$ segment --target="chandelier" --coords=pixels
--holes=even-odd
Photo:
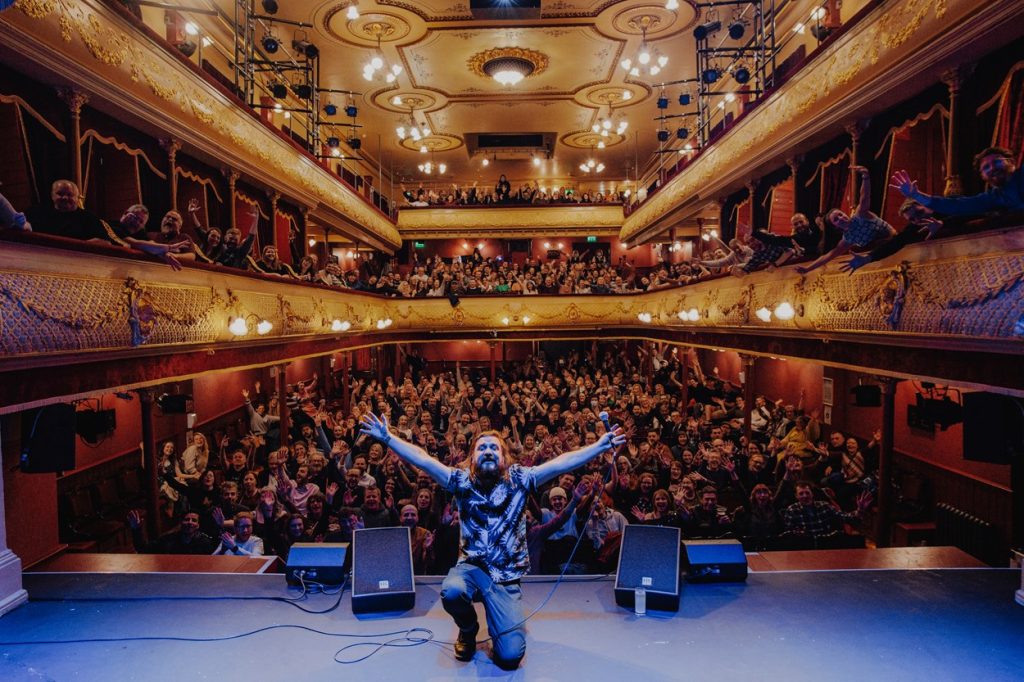
[[[394,83],[398,75],[402,74],[403,68],[400,64],[394,63],[385,69],[385,61],[381,47],[381,38],[383,29],[378,29],[374,31],[377,41],[377,47],[370,58],[363,66],[363,78],[367,81],[372,81],[379,75],[383,75],[386,83]]]
[[[614,122],[610,114],[601,120],[593,124],[591,130],[595,133],[600,134],[602,138],[608,138],[612,132],[621,137],[625,132],[628,126],[628,121],[622,119],[617,122]],[[604,148],[604,142],[599,143],[599,148]]]
[[[431,130],[426,124],[420,125],[415,121],[414,111],[411,107],[407,121],[401,119],[395,130],[396,134],[401,141],[409,137],[418,142],[423,138],[430,136]],[[396,97],[397,103],[400,103],[400,99]]]
[[[652,77],[657,76],[663,68],[667,66],[669,59],[656,49],[651,48],[646,39],[646,34],[649,24],[649,18],[645,16],[640,24],[642,38],[640,47],[634,58],[624,58],[619,65],[633,77],[639,77],[646,74]]]
[[[605,165],[603,163],[596,161],[592,156],[588,160],[580,164],[579,168],[584,173],[588,174],[593,173],[595,174],[600,173],[605,169]],[[603,141],[598,143],[597,148],[603,148],[604,144]]]
[[[445,163],[434,164],[432,160],[425,163],[418,164],[418,169],[429,176],[436,168],[438,174],[445,174],[447,167]]]
[[[514,85],[533,73],[536,66],[530,61],[524,58],[512,56],[504,56],[487,61],[482,68],[485,73],[504,86]]]

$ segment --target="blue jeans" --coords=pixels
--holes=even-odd
[[[444,609],[452,616],[460,630],[467,631],[476,627],[479,622],[472,602],[479,601],[484,604],[488,630],[492,638],[492,649],[495,661],[501,667],[514,668],[525,654],[525,629],[522,623],[523,617],[521,588],[518,584],[502,585],[495,583],[486,571],[476,566],[460,562],[450,570],[441,587],[441,598]]]

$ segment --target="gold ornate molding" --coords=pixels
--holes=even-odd
[[[748,116],[628,217],[620,234],[620,240],[632,242],[654,236],[661,227],[661,218],[677,209],[720,194],[735,185],[741,185],[744,176],[767,164],[784,162],[783,155],[792,148],[830,128],[840,129],[836,116],[863,101],[869,92],[872,99],[899,88],[909,80],[918,79],[937,62],[985,32],[1002,29],[1008,18],[1020,13],[1020,4],[1010,0],[979,3],[974,0],[899,0],[885,4],[851,29]]]
[[[618,205],[553,205],[549,206],[529,206],[509,208],[412,208],[399,211],[398,226],[399,232],[408,239],[408,233],[414,231],[421,236],[425,233],[440,232],[446,233],[469,230],[497,230],[517,228],[527,228],[538,230],[565,228],[608,229],[621,227],[623,219],[622,207]]]
[[[21,53],[43,68],[76,82],[81,89],[110,101],[162,129],[174,131],[174,136],[210,157],[236,168],[242,168],[259,183],[279,188],[301,205],[326,206],[352,227],[364,232],[367,240],[388,249],[397,248],[402,242],[393,224],[319,164],[302,154],[210,86],[205,80],[99,0],[19,0],[0,22],[0,40],[22,46]]]
[[[467,68],[478,76],[488,79],[492,78],[484,70],[484,65],[492,60],[504,58],[511,58],[524,60],[533,65],[533,70],[529,75],[530,77],[538,75],[546,70],[549,65],[549,57],[543,53],[533,49],[514,47],[503,47],[486,50],[472,55],[467,61]]]

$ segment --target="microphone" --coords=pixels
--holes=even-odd
[[[609,415],[607,411],[601,411],[598,415],[604,426],[607,432],[611,433],[612,429],[609,420]]]

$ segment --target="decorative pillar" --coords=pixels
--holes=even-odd
[[[341,371],[342,391],[342,399],[343,409],[347,414],[350,410],[350,377],[351,355],[351,351],[342,351],[342,367]]]
[[[74,183],[82,190],[84,181],[82,168],[81,145],[81,124],[80,120],[82,107],[88,102],[89,96],[85,93],[74,88],[57,88],[58,96],[67,104],[71,117],[71,134],[68,139],[71,147],[71,158]]]
[[[966,74],[966,69],[962,67],[954,67],[942,73],[941,80],[947,86],[949,93],[949,124],[947,132],[945,167],[946,171],[944,196],[958,196],[963,194],[963,184],[959,174],[961,157],[960,152],[960,142],[963,138],[963,127],[959,110],[960,106],[960,94]]]
[[[793,185],[793,213],[801,212],[797,199],[799,195],[798,191],[797,178],[798,172],[803,160],[803,155],[799,155],[787,158],[786,163],[789,168]]]
[[[22,564],[20,558],[7,547],[6,525],[6,516],[4,512],[4,492],[5,488],[3,478],[5,470],[9,470],[8,466],[3,457],[2,444],[0,444],[0,462],[5,462],[0,468],[0,616],[13,610],[28,600],[28,596],[22,585]],[[11,462],[11,470],[17,471],[13,462]]]
[[[229,215],[228,228],[236,228],[236,222],[235,192],[237,181],[240,177],[240,173],[232,169],[222,169],[222,172],[228,181],[229,191],[228,193],[229,197],[228,208],[229,206]]]
[[[758,184],[758,180],[748,179],[744,186],[748,189],[749,215],[749,225],[752,234],[755,227],[757,216],[755,204],[755,196]],[[739,229],[737,224],[734,237],[739,235]],[[727,241],[724,234],[721,235],[722,241]],[[767,229],[768,226],[762,224],[761,229]]]
[[[688,369],[689,363],[689,356],[691,349],[687,347],[681,347],[678,355],[680,359],[679,372],[679,381],[681,385],[680,394],[681,411],[686,417],[689,400],[688,389],[688,383],[689,373]]]
[[[895,412],[895,396],[897,379],[886,377],[881,379],[882,399],[882,420],[881,429],[882,437],[879,446],[879,464],[876,533],[876,546],[882,548],[891,546],[892,485],[893,453]]]
[[[288,397],[286,391],[287,387],[286,376],[287,363],[276,367],[275,386],[275,390],[278,396],[278,407],[280,420],[279,425],[280,434],[279,447],[288,447],[288,435],[290,428],[290,415],[288,410],[286,401]]]
[[[271,241],[281,252],[282,245],[278,244],[277,241],[276,218],[278,203],[281,197],[280,193],[276,191],[271,191],[266,193],[270,201],[270,227]],[[322,267],[326,263],[321,263]]]
[[[164,138],[160,140],[161,147],[167,152],[170,184],[170,205],[173,211],[177,209],[177,173],[176,156],[181,147],[181,142],[174,138]]]
[[[846,125],[845,130],[850,135],[851,141],[851,149],[850,166],[859,165],[859,143],[866,125],[860,121],[856,121]],[[857,202],[856,199],[859,195],[859,175],[851,174],[849,190],[851,199],[851,206],[855,206]]]
[[[754,387],[756,374],[756,356],[740,354],[744,369],[744,383],[743,387],[744,397],[743,432],[747,439],[748,443],[751,441],[752,435],[751,417],[755,399]]]
[[[155,432],[153,407],[154,397],[153,389],[143,389],[138,392],[140,399],[142,439],[142,450],[146,482],[145,486],[146,492],[147,531],[150,538],[157,538],[161,534],[163,526],[159,502],[159,471],[160,459]]]
[[[490,383],[493,388],[496,378],[496,349],[497,341],[488,341],[489,353]]]

